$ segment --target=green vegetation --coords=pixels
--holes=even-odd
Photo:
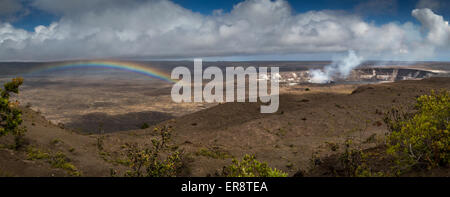
[[[286,164],[286,167],[290,169],[293,168],[294,164],[289,162],[290,163]]]
[[[387,153],[395,157],[397,166],[398,174],[409,170],[413,167],[424,168],[430,169],[439,166],[444,167],[448,167],[450,159],[450,135],[449,131],[450,121],[450,102],[449,91],[444,91],[438,92],[432,91],[430,95],[423,95],[417,99],[416,112],[412,114],[407,114],[394,110],[389,113],[385,120],[390,130],[390,134],[387,138]]]
[[[399,176],[412,171],[430,170],[434,168],[448,168],[450,159],[450,135],[449,131],[450,121],[450,91],[442,91],[438,92],[432,91],[430,95],[423,95],[417,98],[417,102],[412,111],[401,108],[394,108],[387,113],[384,121],[388,128],[389,132],[386,137],[386,146],[380,146],[384,151],[377,155],[372,156],[368,154],[378,154],[375,152],[351,147],[351,141],[346,141],[345,152],[339,155],[340,172],[333,172],[338,176],[349,176],[353,177],[368,176]],[[370,143],[377,141],[374,134],[362,143]],[[382,160],[384,167],[373,170],[374,165]]]
[[[339,147],[339,144],[331,142],[325,142],[330,149],[330,150],[334,152],[337,151],[338,151]]]
[[[142,129],[146,129],[150,127],[148,124],[149,123],[143,123],[140,128]]]
[[[97,148],[99,151],[103,151],[104,147],[103,146],[104,144],[103,139],[104,141],[104,136],[100,136],[96,138],[98,139],[97,140],[96,144]]]
[[[118,158],[114,160],[112,160],[113,164],[117,164],[121,165],[130,166],[131,164],[130,160],[126,159]]]
[[[227,152],[223,151],[222,151],[217,147],[213,147],[212,149],[204,148],[199,149],[199,151],[195,153],[198,156],[202,156],[215,159],[224,159],[233,157]]]
[[[376,143],[377,141],[377,137],[376,139],[377,135],[375,134],[373,134],[369,136],[363,143]]]
[[[370,167],[368,163],[368,158],[369,160],[368,154],[364,152],[361,148],[351,148],[352,142],[350,139],[345,142],[345,151],[341,154],[339,158],[339,162],[342,167],[342,171],[338,175],[349,177],[365,177],[384,176],[384,172],[374,172]]]
[[[38,160],[51,158],[49,154],[38,149],[30,146],[27,149],[27,159],[30,160]]]
[[[183,156],[182,152],[178,151],[178,147],[169,144],[171,139],[172,127],[170,126],[164,126],[160,128],[155,128],[154,131],[159,134],[159,138],[152,139],[152,144],[151,148],[142,148],[135,144],[126,144],[127,154],[127,160],[131,169],[126,172],[125,176],[136,177],[175,177],[181,170],[183,166],[182,157]]]
[[[53,145],[56,145],[60,143],[63,143],[63,141],[57,138],[54,139],[50,141],[52,142],[49,142]]]
[[[22,120],[21,115],[22,117],[22,112],[18,108],[19,103],[16,101],[14,102],[10,101],[10,94],[12,93],[19,94],[19,86],[23,84],[23,78],[13,78],[12,81],[4,84],[4,89],[0,89],[0,136],[5,136],[3,135],[11,134],[15,136],[15,150],[21,147],[23,143],[23,136],[27,129],[20,127]]]
[[[235,159],[231,160],[233,164],[228,166],[224,168],[224,170],[223,174],[228,177],[287,177],[287,173],[283,172],[280,170],[270,168],[265,162],[261,163],[262,162],[257,161],[254,155],[245,155],[242,160],[243,161],[238,161]]]
[[[279,128],[278,131],[277,133],[276,131],[276,135],[282,137],[286,135],[287,134],[287,130],[284,128]]]
[[[63,169],[67,171],[68,171],[69,174],[73,176],[78,176],[82,175],[80,173],[75,166],[71,163],[70,163],[71,161],[65,154],[61,152],[57,152],[55,155],[51,155],[49,162],[53,166],[51,167]]]
[[[70,159],[63,153],[62,152],[58,152],[54,154],[48,153],[34,147],[30,146],[27,149],[27,159],[32,161],[37,160],[44,160],[48,162],[53,168],[57,168],[62,169],[67,171],[69,175],[74,176],[81,176],[81,174],[76,167],[72,164]]]
[[[340,109],[344,109],[345,107],[338,104],[335,104],[335,108],[336,107]]]

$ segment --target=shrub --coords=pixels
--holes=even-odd
[[[412,167],[425,167],[430,168],[438,166],[448,166],[450,158],[450,135],[449,131],[450,121],[450,102],[449,91],[444,91],[438,92],[432,91],[430,95],[425,95],[421,96],[417,99],[416,112],[411,115],[400,115],[395,119],[388,117],[385,120],[392,133],[387,137],[388,154],[393,155],[396,159],[397,166],[399,174],[404,170],[408,170]]]
[[[20,147],[23,141],[23,136],[26,130],[25,128],[21,128],[20,126],[22,122],[22,117],[21,119],[22,112],[18,108],[18,101],[12,102],[10,101],[10,97],[11,93],[19,94],[19,86],[23,84],[23,78],[13,78],[12,81],[4,84],[4,89],[0,89],[0,136],[5,136],[3,135],[11,134],[15,136],[15,147],[16,149]]]
[[[53,168],[59,168],[67,171],[68,174],[72,176],[81,176],[81,174],[78,170],[71,162],[70,158],[67,157],[64,153],[60,152],[58,152],[55,154],[48,153],[41,150],[40,149],[29,146],[27,149],[27,160],[44,160],[48,162]]]
[[[149,123],[143,123],[140,128],[142,129],[146,129],[150,127],[148,124]]]
[[[210,149],[208,148],[203,148],[199,149],[199,151],[195,153],[198,156],[202,156],[215,159],[224,159],[233,157],[226,151],[222,151],[218,148],[220,147],[214,147]]]
[[[37,160],[46,159],[50,158],[50,155],[47,153],[40,150],[36,148],[29,146],[27,149],[27,159],[30,160]]]
[[[240,162],[235,159],[232,160],[232,165],[225,167],[224,168],[224,175],[230,177],[287,177],[288,174],[280,170],[270,168],[265,162],[261,163],[262,162],[257,161],[254,155],[245,155],[243,158]]]
[[[71,161],[65,154],[61,152],[57,152],[56,154],[52,155],[51,156],[49,162],[53,168],[59,168],[65,170],[72,176],[81,176],[81,174],[75,166],[71,163],[70,163]]]
[[[364,152],[360,147],[356,148],[352,148],[352,140],[346,140],[345,145],[345,151],[341,154],[339,158],[339,162],[341,167],[340,172],[335,172],[335,175],[349,177],[367,177],[384,176],[383,172],[376,172],[370,168],[368,163],[369,159],[367,153]]]
[[[129,161],[129,166],[132,170],[127,171],[126,176],[137,177],[175,177],[181,170],[183,166],[182,157],[182,153],[176,149],[179,148],[169,145],[171,136],[172,128],[171,126],[164,126],[160,128],[155,128],[154,131],[158,133],[160,137],[159,139],[156,138],[152,139],[152,144],[151,148],[141,148],[134,144],[126,144],[127,152],[127,157]]]
[[[104,147],[103,146],[104,144],[103,139],[104,141],[104,136],[100,136],[96,138],[98,139],[97,140],[96,144],[97,148],[99,151],[103,151]]]

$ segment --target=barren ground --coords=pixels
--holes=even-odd
[[[197,154],[202,149],[238,158],[246,154],[255,154],[259,160],[267,162],[271,166],[285,171],[292,175],[300,169],[308,170],[310,157],[315,152],[323,156],[337,153],[330,150],[330,144],[338,144],[349,138],[362,141],[375,133],[375,142],[364,144],[369,148],[381,143],[386,129],[382,120],[386,111],[397,105],[411,105],[417,96],[428,93],[431,89],[450,89],[450,78],[432,78],[419,81],[403,81],[392,83],[366,85],[302,86],[294,86],[281,90],[279,113],[271,114],[259,114],[259,103],[225,103],[202,109],[197,107],[164,108],[164,102],[141,101],[129,103],[129,109],[137,108],[136,112],[149,111],[171,110],[178,112],[186,110],[176,115],[166,117],[174,119],[172,123],[175,129],[173,142],[183,149],[189,159],[183,176],[214,176],[226,165],[231,162],[231,158],[227,157],[214,158]],[[39,99],[33,99],[30,109],[24,106],[24,125],[29,129],[25,136],[29,146],[51,154],[58,152],[64,153],[83,176],[110,176],[110,168],[123,172],[127,169],[119,162],[124,158],[123,144],[128,143],[149,144],[154,135],[153,128],[132,130],[101,134],[80,133],[71,129],[64,129],[50,122],[52,111],[60,111],[63,115],[66,106],[48,101],[42,102],[47,98],[43,96]],[[0,176],[68,176],[67,171],[54,168],[44,160],[28,160],[26,147],[18,151],[9,150],[8,145],[12,143],[12,137],[0,137]],[[107,111],[108,106],[123,102],[128,98],[140,98],[142,92],[126,98],[116,95],[107,100],[100,96],[92,96],[93,99],[81,103],[87,105],[79,115],[83,115],[98,111],[102,112]],[[77,101],[73,91],[84,91],[88,94],[95,94],[84,88],[79,90],[75,87],[62,92],[52,92],[50,84],[47,97],[61,95],[65,96],[51,99],[64,99],[69,106],[82,104]],[[49,104],[50,109],[39,113],[33,110],[40,102]],[[24,90],[20,96],[23,105],[33,92]]]

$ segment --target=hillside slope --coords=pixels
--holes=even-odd
[[[191,114],[183,116],[162,124],[172,124],[175,129],[173,142],[186,151],[187,167],[182,176],[213,176],[219,173],[223,166],[231,162],[231,157],[241,157],[245,154],[255,154],[258,160],[267,162],[271,166],[285,171],[292,175],[299,170],[307,170],[313,153],[322,156],[333,154],[341,150],[331,151],[330,145],[339,144],[350,137],[362,141],[375,135],[375,139],[381,139],[387,130],[382,120],[386,111],[397,105],[409,106],[413,104],[417,96],[428,93],[431,89],[450,89],[450,78],[432,78],[419,81],[403,81],[392,83],[360,86],[351,93],[328,93],[299,90],[280,95],[280,107],[278,112],[273,114],[259,114],[259,103],[225,103]],[[155,133],[152,128],[141,130],[119,132],[100,135],[94,134],[80,134],[51,124],[37,112],[24,108],[24,124],[28,129],[26,136],[27,146],[15,151],[7,147],[14,142],[11,136],[0,138],[0,176],[70,176],[77,175],[74,171],[78,172],[83,176],[110,176],[110,170],[115,168],[121,175],[126,169],[122,164],[126,153],[123,149],[124,143],[149,144]],[[75,169],[62,168],[53,165],[50,159],[35,157],[40,152],[51,156],[61,152]],[[374,146],[379,142],[375,141],[364,145],[368,147]]]

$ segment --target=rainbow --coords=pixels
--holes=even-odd
[[[149,67],[144,66],[140,64],[132,62],[119,61],[115,60],[114,61],[108,60],[89,60],[87,61],[72,61],[68,62],[56,63],[49,64],[42,68],[39,68],[30,72],[29,74],[34,73],[47,72],[77,68],[92,67],[110,69],[114,69],[137,73],[145,75],[150,77],[159,79],[168,82],[173,83],[178,81],[171,79],[170,75],[157,69]]]

